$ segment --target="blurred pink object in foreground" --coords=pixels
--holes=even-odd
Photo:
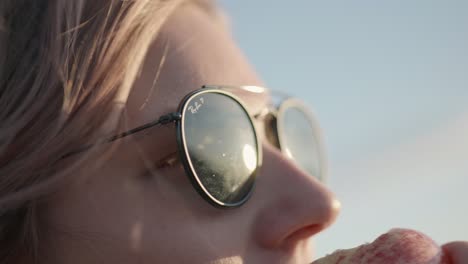
[[[443,252],[442,248],[435,243],[431,238],[417,231],[405,229],[392,229],[387,233],[380,236],[372,243],[359,246],[355,248],[344,250],[338,250],[333,253],[315,261],[312,264],[401,264],[449,264],[449,261]]]

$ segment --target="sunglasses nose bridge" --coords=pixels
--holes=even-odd
[[[259,133],[259,137],[266,140],[269,143],[279,149],[280,147],[277,126],[277,108],[271,106],[267,106],[259,112],[253,116],[254,121],[256,121],[256,128]]]
[[[277,117],[272,114],[267,114],[263,120],[263,130],[265,138],[270,144],[274,146],[278,149],[280,149],[280,145],[277,127]]]

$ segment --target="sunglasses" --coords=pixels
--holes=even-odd
[[[186,95],[179,104],[178,111],[164,115],[151,122],[103,140],[99,144],[113,141],[154,126],[175,123],[176,129],[179,158],[191,183],[197,191],[204,199],[215,207],[224,208],[239,207],[247,201],[253,192],[255,181],[262,163],[262,146],[254,120],[259,120],[263,125],[265,138],[276,147],[289,159],[306,172],[321,181],[325,180],[327,169],[320,129],[314,115],[300,100],[277,93],[271,93],[273,103],[259,112],[252,115],[242,101],[231,92],[240,90],[253,93],[267,93],[267,89],[254,86],[205,86]],[[62,156],[64,158],[88,149],[97,144],[93,144]]]

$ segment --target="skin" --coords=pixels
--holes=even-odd
[[[48,239],[44,241],[41,259],[45,263],[214,263],[310,263],[313,258],[310,248],[310,238],[327,228],[335,221],[340,209],[340,203],[324,185],[298,168],[265,140],[262,133],[263,162],[253,195],[247,203],[239,208],[228,210],[217,209],[206,202],[193,188],[180,164],[150,171],[151,164],[176,151],[175,129],[167,124],[121,140],[116,152],[99,170],[86,166],[74,175],[75,181],[58,192],[49,202],[42,212],[42,218],[48,234]],[[217,23],[203,11],[193,6],[183,6],[173,14],[150,49],[141,74],[130,91],[121,91],[129,95],[126,101],[127,124],[121,132],[146,123],[164,114],[175,111],[183,96],[204,84],[263,85],[230,36],[223,24]],[[453,242],[443,247],[455,263],[468,263],[468,242]],[[239,92],[235,92],[247,105],[249,111],[256,112],[268,102],[269,96]],[[165,62],[154,87],[153,82],[162,58]]]
[[[446,244],[442,247],[446,254],[450,256],[450,260],[453,264],[457,264],[468,263],[468,241],[454,241],[456,242],[451,242]]]
[[[310,263],[312,259],[309,238],[322,231],[333,223],[339,212],[340,204],[331,192],[321,183],[295,166],[261,136],[263,153],[263,165],[258,176],[255,190],[249,201],[240,208],[225,210],[216,208],[206,202],[193,188],[180,164],[150,172],[147,167],[168,154],[176,151],[175,131],[173,125],[151,129],[145,134],[123,139],[116,154],[101,168],[94,170],[84,169],[76,174],[76,181],[62,190],[50,201],[44,214],[51,238],[47,243],[46,263],[284,263]],[[150,49],[141,75],[129,93],[127,104],[127,126],[124,130],[149,122],[166,113],[175,111],[183,96],[204,84],[263,85],[231,38],[225,27],[194,6],[184,6],[173,14]],[[270,98],[266,95],[255,95],[238,91],[237,95],[247,104],[249,111],[255,112],[266,104]],[[165,62],[156,84],[152,89],[152,83],[161,60],[165,55]]]

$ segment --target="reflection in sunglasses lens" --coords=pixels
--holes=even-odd
[[[246,111],[237,101],[225,94],[213,92],[197,94],[187,104],[184,115],[184,134],[187,151],[195,176],[208,194],[221,203],[230,204],[238,203],[244,200],[252,190],[259,161],[257,157],[257,140],[253,126]]]
[[[282,148],[286,155],[295,161],[299,166],[310,174],[322,180],[323,175],[321,175],[321,159],[317,135],[315,133],[313,124],[304,112],[300,109],[296,107],[290,107],[285,110],[282,124],[284,133],[283,137]]]

